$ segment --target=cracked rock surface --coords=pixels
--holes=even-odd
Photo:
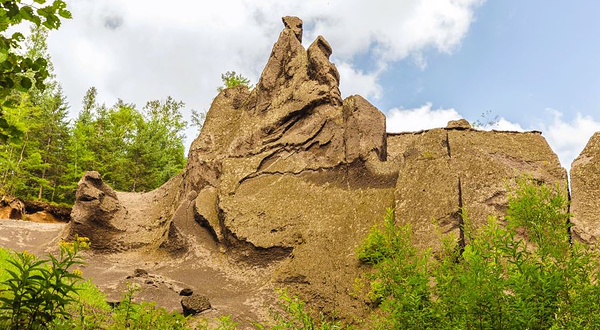
[[[572,237],[577,240],[591,244],[597,244],[600,238],[600,132],[596,132],[589,141],[584,149],[578,157],[572,163],[570,172],[571,178],[571,198],[572,196],[571,210],[573,217],[570,222],[573,224],[572,231]]]

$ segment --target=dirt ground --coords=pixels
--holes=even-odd
[[[174,258],[172,254],[128,252],[108,255],[89,253],[85,253],[86,264],[83,268],[85,278],[90,278],[107,296],[107,301],[119,301],[129,282],[139,284],[141,289],[136,295],[137,300],[154,301],[160,306],[169,310],[182,311],[179,293],[181,289],[188,288],[209,298],[213,308],[200,314],[201,317],[214,318],[224,315],[231,315],[235,321],[249,327],[255,321],[263,321],[268,318],[269,306],[276,304],[276,289],[267,284],[275,266],[259,267],[240,263],[221,252],[206,229],[198,225],[193,236],[186,237],[194,242],[188,251]],[[57,251],[58,242],[66,225],[61,223],[39,223],[15,220],[0,220],[0,246],[18,251],[25,250],[40,255]],[[144,269],[149,274],[135,277],[134,273],[136,269]]]

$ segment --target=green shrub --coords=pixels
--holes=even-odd
[[[470,225],[466,212],[464,212],[466,245],[463,250],[455,243],[438,258],[432,258],[430,252],[417,250],[412,243],[410,226],[395,226],[393,210],[387,211],[382,229],[374,228],[358,250],[358,258],[365,263],[373,265],[373,270],[368,276],[371,282],[371,290],[367,296],[377,307],[374,327],[385,329],[600,329],[600,287],[597,280],[600,270],[598,253],[589,247],[578,243],[571,243],[569,233],[568,199],[558,188],[539,185],[527,179],[521,179],[509,196],[509,207],[505,220],[489,217],[487,225],[477,229]]]
[[[74,301],[73,296],[76,292],[76,283],[81,280],[81,271],[77,269],[70,271],[71,266],[82,264],[81,258],[78,254],[81,249],[89,248],[89,241],[85,238],[79,238],[73,243],[61,242],[59,258],[49,255],[47,259],[40,259],[25,251],[6,259],[13,269],[5,268],[8,278],[2,282],[2,296],[0,296],[0,325],[9,329],[45,329],[54,319],[68,317],[65,306]]]

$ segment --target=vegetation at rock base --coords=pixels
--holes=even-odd
[[[396,225],[393,210],[388,208],[383,225],[374,228],[357,251],[360,261],[373,266],[371,271],[355,283],[372,309],[372,318],[359,325],[363,328],[390,329],[598,329],[600,325],[600,257],[597,250],[570,240],[567,206],[569,201],[559,189],[521,179],[509,197],[509,207],[504,221],[490,215],[487,226],[475,229],[468,221],[464,227],[466,245],[462,249],[451,239],[445,239],[444,251],[436,256],[413,245],[410,225]],[[171,313],[150,303],[134,303],[132,299],[138,288],[131,286],[117,307],[110,308],[101,292],[89,282],[82,282],[80,272],[72,267],[82,262],[78,252],[90,245],[86,239],[80,238],[74,243],[62,243],[60,256],[40,259],[25,252],[12,254],[0,248],[0,264],[4,271],[0,272],[0,317],[6,328],[95,329],[235,329],[238,325],[227,317],[212,321]],[[280,290],[281,307],[272,312],[272,323],[255,325],[256,329],[344,329],[349,327],[311,311],[303,301]]]
[[[388,210],[383,228],[374,228],[358,251],[358,256],[362,262],[373,265],[373,270],[367,277],[369,284],[367,299],[376,307],[374,321],[376,328],[387,329],[600,329],[600,268],[598,250],[570,240],[567,208],[569,199],[559,189],[537,184],[523,178],[509,197],[509,208],[504,221],[490,215],[487,226],[475,229],[467,223],[463,229],[468,241],[463,250],[448,240],[443,254],[434,259],[429,250],[424,252],[411,243],[411,225],[396,225],[393,210]]]
[[[2,294],[0,298],[0,325],[7,329],[37,329],[47,327],[57,319],[69,317],[66,307],[72,303],[77,292],[76,286],[82,279],[80,270],[70,268],[83,263],[78,251],[89,248],[89,241],[84,238],[78,238],[74,243],[60,242],[60,253],[58,257],[50,255],[45,259],[40,259],[26,251],[14,254],[12,258],[5,260],[10,266],[5,268],[8,277],[2,282]]]
[[[213,320],[197,317],[187,317],[175,312],[169,312],[151,302],[133,303],[133,297],[140,288],[133,284],[129,285],[120,302],[114,308],[108,304],[103,293],[89,281],[82,281],[81,270],[73,267],[84,263],[80,253],[91,245],[87,238],[77,238],[76,242],[60,242],[60,255],[56,257],[50,255],[46,258],[39,258],[25,251],[18,253],[0,248],[0,329],[53,329],[57,330],[78,329],[156,329],[160,330],[183,329],[230,330],[236,329],[238,325],[229,315]],[[255,324],[256,329],[321,329],[326,330],[343,329],[338,323],[328,321],[321,315],[318,319],[314,319],[305,304],[295,296],[291,296],[284,290],[280,290],[281,312],[273,312],[274,323],[270,324]]]

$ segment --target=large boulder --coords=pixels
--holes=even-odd
[[[582,242],[593,244],[598,243],[600,236],[600,132],[596,132],[591,138],[582,152],[572,163],[570,172],[571,180],[571,211],[573,215],[571,222],[573,224],[572,231],[573,238]]]

